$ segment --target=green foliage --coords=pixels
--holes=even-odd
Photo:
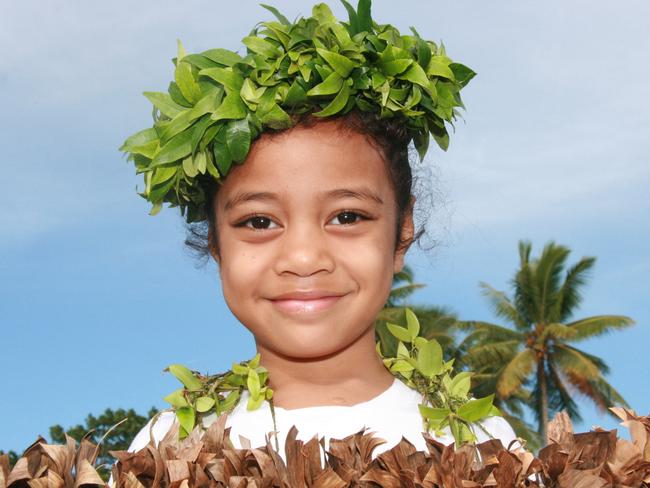
[[[237,404],[244,390],[248,390],[250,395],[247,405],[247,410],[254,410],[260,407],[264,400],[271,400],[273,392],[268,386],[268,371],[260,365],[260,355],[258,354],[248,362],[234,363],[231,370],[221,374],[211,375],[203,375],[178,364],[171,365],[164,371],[169,371],[182,383],[183,387],[166,396],[164,400],[172,406],[180,423],[179,438],[184,438],[193,430],[196,425],[205,425],[207,417],[231,412]]]
[[[634,325],[632,318],[618,315],[601,315],[576,320],[572,318],[582,300],[582,289],[586,283],[588,274],[595,263],[595,257],[584,257],[571,267],[565,265],[571,250],[549,241],[537,259],[531,259],[531,243],[520,240],[519,247],[520,266],[512,280],[512,297],[485,284],[481,284],[484,295],[489,299],[497,316],[506,320],[512,327],[477,321],[460,324],[469,332],[459,347],[462,364],[475,370],[479,379],[475,390],[496,392],[495,403],[507,412],[520,417],[524,408],[531,408],[538,421],[539,442],[545,442],[547,423],[551,415],[565,409],[573,420],[581,420],[574,398],[576,392],[583,394],[604,411],[611,406],[626,405],[625,399],[603,378],[608,372],[608,367],[602,359],[576,348],[571,344]]]
[[[420,336],[420,324],[415,314],[409,308],[405,310],[407,326],[401,327],[395,324],[388,324],[388,330],[397,340],[397,357],[383,357],[380,344],[377,342],[377,351],[383,359],[384,365],[395,375],[422,395],[423,401],[419,408],[427,430],[431,430],[440,436],[445,428],[449,428],[457,444],[476,440],[476,436],[469,426],[490,416],[499,415],[499,411],[493,405],[493,395],[476,399],[471,397],[470,390],[472,373],[466,371],[453,375],[452,370],[453,360],[444,362],[442,348],[435,339],[426,339]]]
[[[382,354],[381,345],[377,342],[377,351],[389,371],[402,381],[423,395],[424,402],[419,406],[426,429],[441,434],[443,429],[448,427],[458,444],[476,439],[469,426],[489,416],[500,414],[492,404],[492,395],[475,400],[470,393],[471,372],[463,372],[453,376],[452,371],[453,361],[443,361],[443,350],[436,339],[421,337],[422,329],[419,320],[413,311],[406,307],[404,311],[407,327],[401,327],[396,324],[387,324],[388,330],[397,339],[396,354],[392,356]],[[245,389],[250,393],[247,405],[247,410],[256,410],[265,401],[269,401],[275,429],[275,418],[273,404],[273,391],[268,385],[268,371],[260,365],[260,356],[258,353],[251,361],[239,363],[234,363],[231,370],[221,374],[205,375],[177,364],[166,367],[184,386],[164,398],[174,409],[180,424],[180,438],[185,438],[195,426],[206,427],[210,417],[216,418],[223,413],[232,412]]]
[[[126,410],[122,409],[113,410],[109,408],[97,417],[91,414],[87,416],[84,423],[65,429],[60,425],[50,426],[50,436],[53,443],[65,444],[65,437],[66,433],[78,442],[85,436],[89,434],[88,439],[101,447],[98,457],[98,463],[108,468],[101,474],[106,480],[109,474],[108,470],[115,460],[108,451],[126,450],[135,436],[158,411],[154,406],[145,416],[138,415],[133,409]]]
[[[259,23],[242,41],[246,48],[245,56],[223,49],[212,49],[188,56],[179,40],[174,75],[167,92],[144,92],[154,108],[154,126],[132,135],[119,147],[135,165],[137,174],[144,174],[145,189],[140,195],[154,205],[150,214],[155,215],[166,201],[170,207],[179,206],[188,223],[205,220],[204,205],[206,182],[225,178],[234,163],[244,162],[252,143],[264,130],[288,128],[293,125],[291,115],[310,113],[317,117],[331,117],[348,113],[353,110],[372,112],[383,118],[401,118],[421,157],[426,153],[431,136],[444,151],[449,143],[447,124],[452,125],[463,105],[459,92],[475,74],[472,70],[451,60],[442,45],[422,39],[413,28],[412,35],[402,34],[391,24],[378,24],[371,18],[371,0],[359,0],[357,8],[342,0],[349,16],[348,23],[337,20],[325,3],[314,5],[311,17],[301,18],[292,23],[275,8],[263,4],[278,20]]]

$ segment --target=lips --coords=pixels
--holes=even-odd
[[[328,309],[337,303],[346,294],[322,290],[307,290],[305,291],[294,291],[279,295],[270,300],[274,307],[283,312],[293,314],[307,314],[320,312]]]

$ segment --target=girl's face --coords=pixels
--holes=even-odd
[[[233,314],[254,334],[259,351],[269,351],[285,357],[305,359],[332,355],[344,349],[369,332],[376,316],[385,303],[391,288],[393,274],[402,270],[406,249],[395,251],[397,212],[395,198],[385,164],[380,153],[364,136],[353,131],[341,130],[335,121],[325,121],[308,128],[299,126],[276,135],[262,135],[253,146],[245,163],[233,168],[220,188],[215,200],[219,255],[214,257],[218,261],[224,297]],[[413,222],[410,214],[405,216],[402,236],[411,239],[413,234]]]

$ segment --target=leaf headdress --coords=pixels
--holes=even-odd
[[[291,22],[273,7],[264,5],[278,20],[259,23],[242,41],[246,48],[245,56],[219,47],[196,54],[187,54],[179,40],[173,80],[166,92],[144,92],[153,105],[154,126],[131,135],[120,148],[135,165],[137,174],[144,174],[145,189],[140,195],[153,205],[150,214],[155,215],[166,201],[170,207],[178,207],[188,223],[205,220],[206,187],[211,180],[221,181],[235,164],[244,161],[254,140],[266,130],[282,130],[294,125],[294,115],[307,114],[324,118],[343,115],[355,110],[374,113],[380,118],[400,118],[422,159],[427,150],[431,136],[444,151],[449,143],[447,124],[452,124],[463,104],[459,93],[476,73],[447,57],[444,46],[422,39],[413,27],[411,35],[403,35],[391,24],[378,24],[371,18],[371,0],[359,0],[356,10],[345,0],[341,0],[350,16],[347,22],[339,21],[325,3],[314,5],[311,16]]]

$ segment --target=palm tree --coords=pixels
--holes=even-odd
[[[512,298],[485,283],[481,283],[482,292],[490,301],[497,315],[510,323],[510,327],[479,321],[465,322],[464,325],[470,332],[459,348],[465,353],[466,363],[477,372],[477,378],[486,389],[493,388],[497,397],[506,408],[516,412],[532,401],[532,408],[538,423],[538,431],[543,444],[547,441],[546,429],[550,413],[565,409],[573,420],[581,420],[573,396],[576,391],[583,394],[605,412],[610,405],[628,405],[620,394],[603,378],[610,370],[602,359],[577,348],[572,344],[633,325],[634,321],[625,315],[600,315],[575,320],[573,316],[582,300],[581,289],[586,283],[588,273],[596,262],[594,257],[584,257],[565,271],[565,266],[570,250],[566,247],[549,242],[538,259],[530,260],[531,244],[527,241],[519,241],[520,266],[512,282],[513,293]]]

